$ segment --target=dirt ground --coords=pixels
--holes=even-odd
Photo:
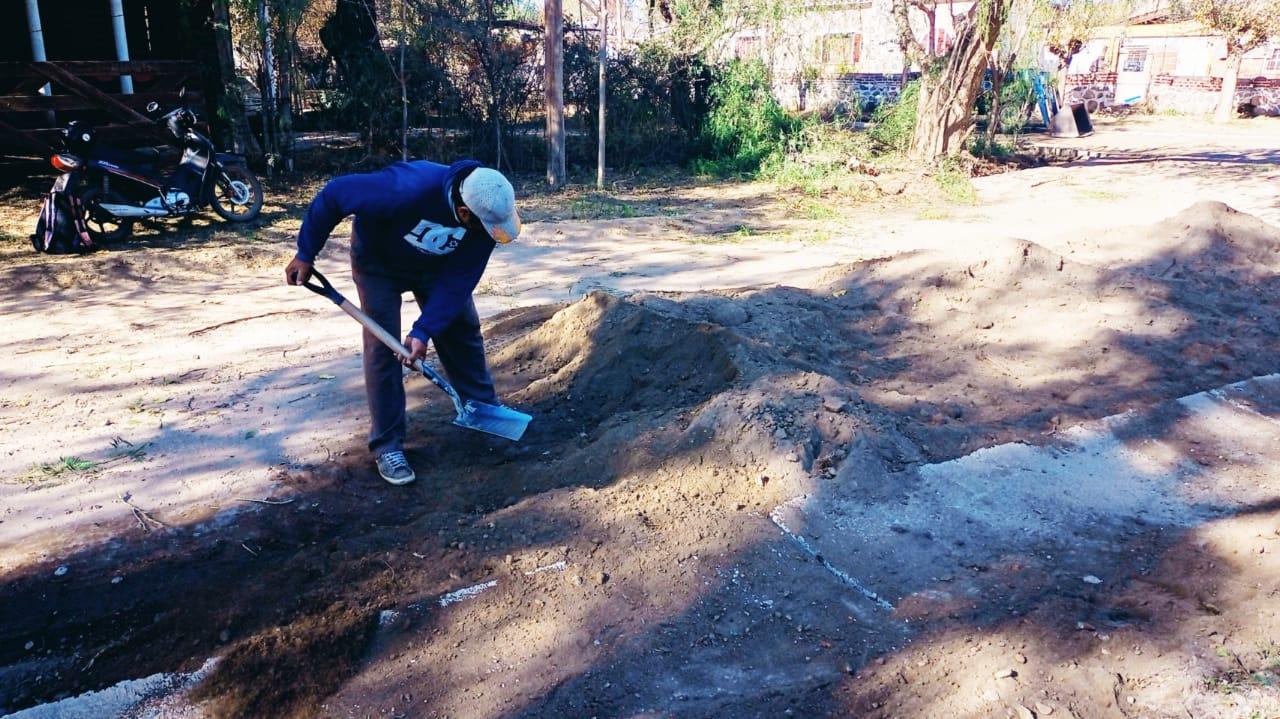
[[[1080,150],[1082,160],[975,179],[976,203],[943,199],[928,178],[889,179],[856,202],[841,193],[802,194],[756,183],[668,185],[661,177],[620,184],[610,195],[533,196],[527,235],[498,253],[477,295],[499,393],[536,419],[517,445],[452,427],[448,405],[422,378],[410,377],[412,486],[392,489],[378,478],[364,449],[365,413],[355,326],[332,307],[279,279],[314,182],[275,185],[262,221],[240,233],[215,225],[146,232],[133,243],[82,258],[38,257],[24,244],[39,184],[6,193],[0,256],[6,343],[0,374],[0,711],[19,717],[1078,717],[1280,718],[1280,378],[1275,377],[1280,321],[1272,307],[1280,282],[1280,126],[1262,121],[1209,129],[1162,117],[1101,124],[1094,138],[1045,144]],[[319,264],[347,292],[342,240],[336,236]]]

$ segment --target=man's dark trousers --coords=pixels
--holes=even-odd
[[[371,422],[369,449],[376,457],[386,452],[402,450],[407,433],[404,369],[396,354],[366,330],[363,334],[363,369]],[[470,399],[497,405],[498,400],[486,362],[478,314],[473,301],[469,297],[466,305],[455,320],[440,336],[432,338],[432,343],[450,382],[464,400]],[[420,308],[425,303],[431,291],[430,283],[367,263],[360,265],[353,258],[352,275],[357,287],[362,310],[395,337],[401,338],[401,305],[404,292],[412,292]]]

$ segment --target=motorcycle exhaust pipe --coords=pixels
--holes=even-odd
[[[169,210],[148,208],[132,205],[112,204],[102,203],[98,206],[103,210],[117,217],[126,218],[164,217],[170,214]]]

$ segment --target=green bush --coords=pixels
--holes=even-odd
[[[972,183],[969,173],[957,158],[949,157],[944,159],[934,176],[935,182],[946,198],[958,204],[973,205],[977,203],[976,189]]]
[[[1030,74],[1025,71],[1014,72],[1012,80],[1004,85],[1001,90],[1001,115],[1000,119],[1002,131],[1006,133],[1019,134],[1024,128],[1028,120],[1028,110],[1035,104],[1035,94],[1033,80]]]
[[[896,102],[883,104],[874,111],[871,120],[874,124],[869,133],[872,139],[882,150],[896,152],[905,151],[909,146],[916,126],[919,97],[919,80],[906,84]]]
[[[969,151],[974,157],[997,159],[1006,159],[1010,157],[1014,154],[1012,146],[1001,142],[998,137],[994,139],[988,144],[984,136],[979,135],[974,137],[969,144]]]
[[[867,161],[873,156],[867,134],[855,131],[844,125],[808,120],[789,133],[779,151],[772,154],[762,163],[759,176],[787,189],[798,189],[808,194],[822,194],[833,189],[840,189],[858,179],[848,168],[852,159]]]
[[[709,92],[711,108],[702,127],[702,158],[694,164],[698,171],[719,175],[756,173],[766,159],[781,150],[785,139],[798,126],[798,121],[788,115],[773,96],[768,70],[761,61],[733,61],[722,67],[713,79]]]

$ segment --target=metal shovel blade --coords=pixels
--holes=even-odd
[[[455,425],[469,429],[484,432],[515,441],[520,440],[532,418],[531,415],[506,407],[468,400],[460,409],[454,421]]]

